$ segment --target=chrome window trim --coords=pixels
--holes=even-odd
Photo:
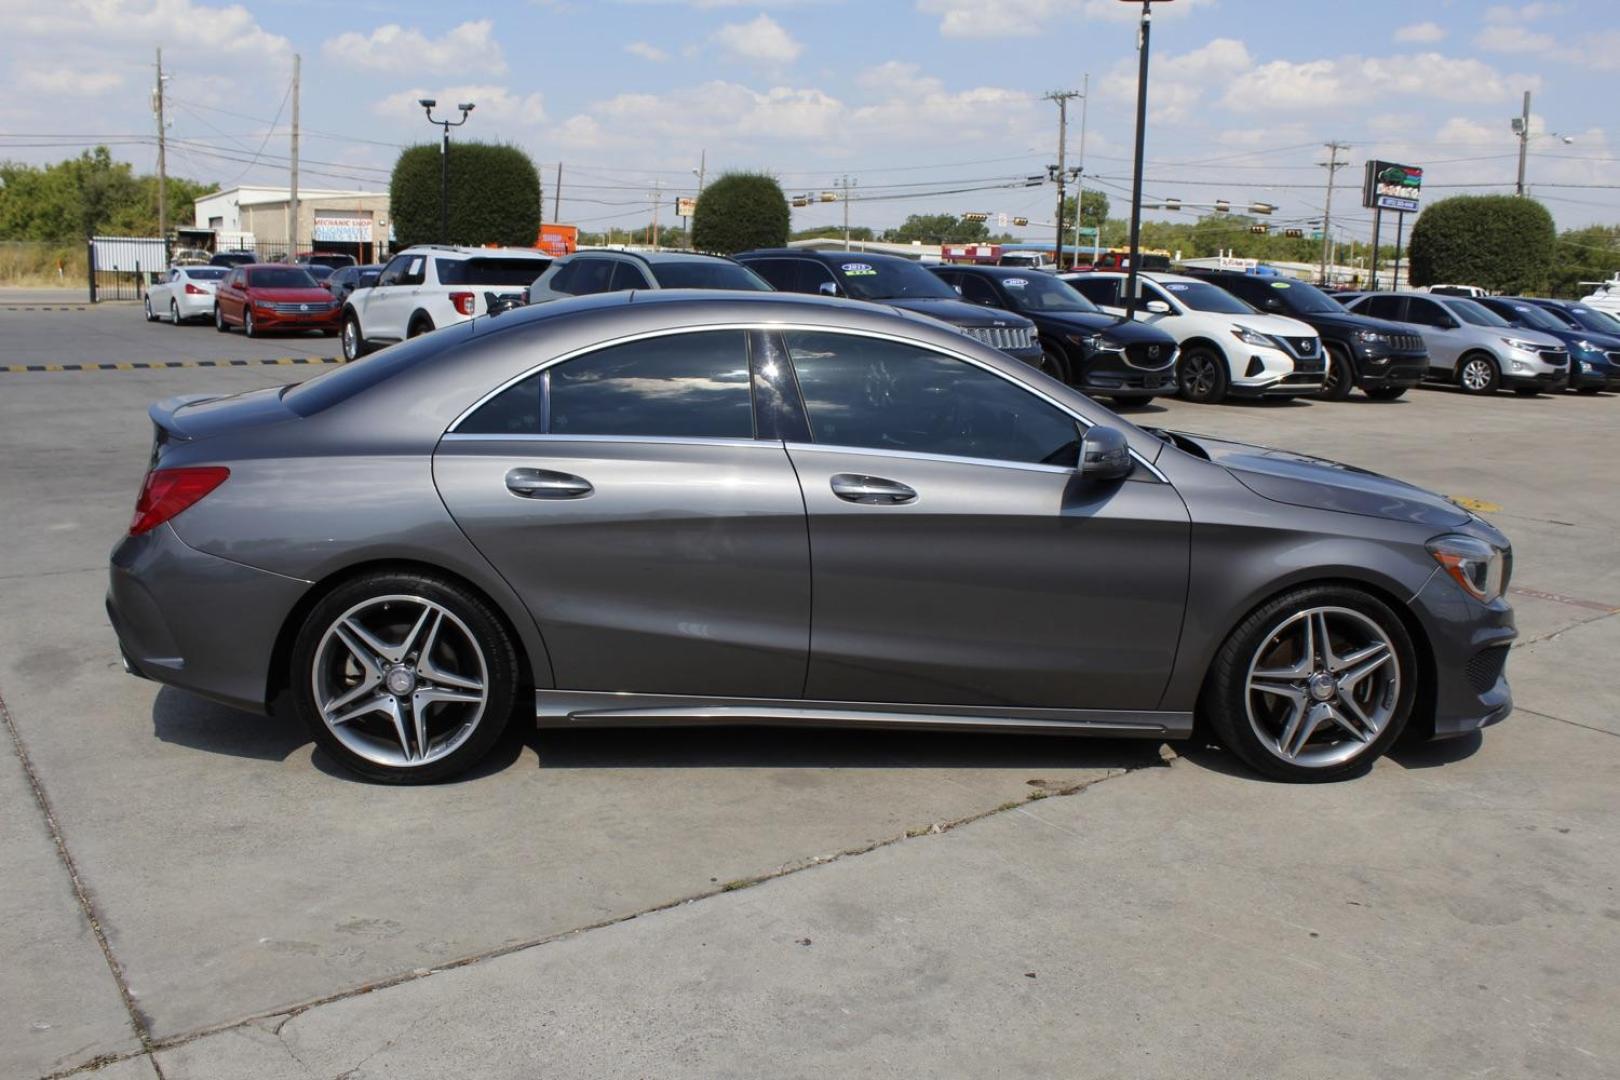
[[[505,442],[572,443],[603,443],[724,446],[781,448],[781,440],[745,438],[731,436],[725,437],[636,435],[520,434],[447,433],[442,440],[449,442]]]
[[[851,455],[874,456],[903,460],[911,460],[980,466],[1065,475],[1073,475],[1076,470],[1072,467],[1058,466],[1032,462],[1022,462],[923,452],[859,447],[836,444],[789,442],[785,444],[787,450],[814,451]]]

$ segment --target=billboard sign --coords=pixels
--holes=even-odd
[[[1419,208],[1423,172],[1422,168],[1388,162],[1371,160],[1366,163],[1363,192],[1363,206],[1370,209],[1383,209],[1415,213]]]
[[[318,241],[349,243],[372,243],[374,238],[374,224],[370,214],[354,214],[319,212],[314,215],[312,239]]]
[[[678,197],[676,201],[676,212],[678,217],[691,217],[695,214],[696,199],[691,197]]]

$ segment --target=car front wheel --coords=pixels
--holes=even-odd
[[[427,573],[381,572],[365,575],[337,588],[314,608],[303,625],[294,651],[292,677],[295,706],[317,743],[351,771],[371,779],[400,784],[428,783],[450,777],[470,767],[491,749],[512,716],[521,667],[514,646],[490,604],[458,584]]]
[[[1500,376],[1496,363],[1491,357],[1481,354],[1473,354],[1463,359],[1458,371],[1458,384],[1464,392],[1474,394],[1490,394],[1496,391],[1500,382]]]
[[[1216,403],[1224,399],[1227,393],[1228,381],[1225,359],[1210,348],[1193,348],[1183,353],[1178,370],[1180,396],[1189,401],[1205,403]]]
[[[1342,401],[1348,398],[1355,385],[1355,371],[1348,354],[1338,348],[1328,348],[1326,352],[1326,376],[1324,386],[1317,396],[1323,400]]]
[[[1236,627],[1217,655],[1200,704],[1215,733],[1230,751],[1261,773],[1278,779],[1300,781],[1339,779],[1365,768],[1395,742],[1408,719],[1416,693],[1417,671],[1413,643],[1401,620],[1381,600],[1351,587],[1315,586],[1294,590],[1262,606]]]
[[[217,331],[221,333],[229,333],[229,327],[225,320],[222,309],[216,302],[215,315],[215,326]]]

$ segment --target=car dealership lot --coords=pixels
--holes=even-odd
[[[0,884],[0,1074],[47,1075],[155,1046],[164,1077],[440,1076],[455,1072],[673,1075],[982,1074],[992,1070],[1097,1075],[1609,1075],[1620,1067],[1613,968],[1620,959],[1620,858],[1614,846],[1620,698],[1607,673],[1620,642],[1620,501],[1609,465],[1620,399],[1414,392],[1401,401],[1199,407],[1170,400],[1129,417],[1322,454],[1477,501],[1516,543],[1515,600],[1523,636],[1509,667],[1520,711],[1479,739],[1400,750],[1359,781],[1311,788],[1265,784],[1212,750],[1078,740],[832,732],[525,732],[470,778],[436,788],[392,789],[356,782],[314,753],[302,732],[124,676],[101,606],[107,550],[127,523],[151,436],[144,406],[165,395],[266,386],[310,373],[261,365],[221,369],[0,373],[0,688],[17,748],[0,767],[5,877]],[[1,314],[0,365],[328,356],[331,339],[222,337],[209,328],[144,324],[134,308]],[[153,1076],[139,1056],[110,1075]],[[118,978],[83,911],[92,910]]]

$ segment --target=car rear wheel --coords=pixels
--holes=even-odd
[[[1379,599],[1348,586],[1314,586],[1294,590],[1262,606],[1236,627],[1215,658],[1201,704],[1213,729],[1225,746],[1257,771],[1280,780],[1338,780],[1369,765],[1398,738],[1408,719],[1416,692],[1417,670],[1413,643],[1401,620]]]
[[[178,310],[177,301],[171,299],[169,307],[169,320],[172,326],[179,326],[181,322],[181,318]]]
[[[1183,353],[1178,368],[1179,395],[1189,401],[1205,403],[1217,403],[1225,398],[1229,386],[1225,359],[1210,348],[1196,347]]]
[[[216,302],[215,315],[215,326],[217,331],[221,333],[229,333],[229,327],[225,320],[222,310]]]
[[[1353,365],[1347,353],[1336,347],[1331,347],[1326,350],[1327,354],[1326,375],[1323,389],[1316,396],[1323,400],[1340,401],[1346,400],[1355,386],[1355,374]]]
[[[488,754],[512,716],[521,669],[515,649],[492,607],[460,585],[427,573],[379,572],[345,583],[316,605],[304,623],[294,649],[292,678],[295,706],[317,743],[348,769],[370,779],[399,784],[429,783],[460,773]]]
[[[1368,398],[1379,401],[1391,401],[1402,397],[1406,392],[1407,388],[1401,386],[1369,387],[1364,392]]]
[[[425,316],[419,316],[410,323],[407,332],[407,338],[414,338],[426,333],[432,332],[435,328],[431,320]]]
[[[1464,392],[1475,394],[1490,394],[1496,391],[1500,383],[1500,376],[1495,360],[1487,355],[1476,353],[1463,358],[1458,371],[1458,384]]]

